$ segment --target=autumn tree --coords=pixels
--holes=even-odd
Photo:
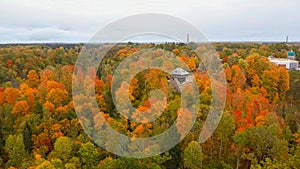
[[[193,141],[189,143],[187,147],[184,151],[184,157],[183,155],[184,161],[184,165],[186,168],[193,169],[198,169],[202,168],[202,161],[203,159],[202,148],[198,141]]]
[[[33,88],[37,88],[39,84],[39,77],[35,70],[30,70],[28,73],[26,83],[27,83],[29,87]]]
[[[16,101],[19,95],[19,93],[18,89],[12,88],[7,88],[4,90],[5,98],[6,102],[11,105],[13,105]]]
[[[73,142],[70,138],[66,137],[62,137],[58,138],[54,144],[54,148],[53,153],[54,151],[54,156],[64,161],[64,162],[69,161],[67,160],[71,157],[73,148]]]
[[[6,167],[12,166],[16,166],[17,167],[21,165],[24,158],[25,158],[26,154],[25,150],[25,146],[23,142],[23,136],[20,134],[17,134],[13,135],[9,135],[6,141],[5,147],[5,151],[8,153],[9,157],[9,161],[7,162]]]
[[[29,154],[32,152],[33,147],[32,134],[32,130],[28,123],[27,121],[23,130],[23,140],[25,147],[26,152]]]
[[[88,142],[84,144],[83,143],[78,152],[82,160],[83,164],[83,168],[87,169],[94,168],[99,160],[99,153],[93,143],[89,142]]]

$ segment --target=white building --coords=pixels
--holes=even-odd
[[[298,70],[299,66],[299,62],[294,60],[286,59],[273,58],[269,57],[269,60],[273,63],[279,66],[285,65],[284,66],[287,68],[285,69],[292,70]]]
[[[181,68],[177,68],[175,69],[171,72],[171,76],[170,83],[178,92],[182,92],[182,89],[185,84],[193,82],[192,81],[190,73]]]

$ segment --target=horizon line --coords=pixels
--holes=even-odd
[[[300,43],[300,39],[299,41],[292,41],[288,42],[284,41],[270,40],[265,41],[263,40],[227,40],[229,41],[222,40],[218,41],[212,40],[214,41],[208,41],[208,43],[285,43],[289,44],[294,43]],[[45,42],[32,42],[28,41],[30,42],[0,42],[0,45],[20,45],[25,44],[23,45],[30,44],[86,44],[90,42],[81,41],[83,42],[78,41],[70,42],[61,41]],[[184,42],[166,41],[162,42],[158,41],[156,42],[152,42],[148,41],[142,42],[129,41],[127,42],[94,42],[96,45],[96,43],[111,44],[122,43],[126,44],[126,43],[145,44],[150,44],[154,43],[154,44],[173,43],[186,43]],[[194,42],[195,43],[204,43],[202,42]],[[194,43],[192,41],[188,43]],[[205,43],[207,43],[206,41]]]

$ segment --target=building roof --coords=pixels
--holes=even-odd
[[[296,63],[297,62],[298,64],[298,61],[294,60],[287,59],[281,58],[269,58],[270,61],[274,63],[284,63],[282,62],[286,63],[290,63],[292,62]]]
[[[181,68],[177,68],[175,69],[170,73],[173,75],[189,75],[190,73]]]
[[[295,52],[292,50],[288,52],[288,56],[295,56]]]

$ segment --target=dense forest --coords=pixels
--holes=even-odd
[[[300,55],[300,46],[282,43],[259,44],[255,43],[217,43],[213,44],[222,63],[227,83],[226,96],[226,102],[221,121],[212,136],[205,142],[200,144],[198,140],[200,132],[210,109],[212,95],[210,78],[206,70],[201,70],[197,68],[201,62],[195,53],[189,50],[185,44],[176,43],[156,44],[141,44],[129,43],[113,47],[106,55],[98,69],[88,69],[88,74],[97,75],[93,80],[95,87],[90,89],[89,81],[82,82],[87,91],[94,89],[99,111],[89,117],[90,122],[89,126],[82,126],[74,109],[72,91],[73,71],[78,74],[85,70],[75,69],[76,59],[85,46],[81,44],[72,45],[68,44],[0,45],[0,168],[30,168],[93,169],[133,169],[137,168],[166,169],[206,169],[257,168],[261,169],[284,168],[297,169],[300,165],[300,93],[299,89],[300,71],[289,71],[284,67],[276,66],[269,61],[268,56],[272,55],[277,58],[285,58],[288,51],[292,49]],[[196,121],[192,129],[184,139],[172,149],[159,155],[146,158],[128,158],[115,155],[98,146],[85,132],[86,128],[93,130],[100,130],[104,128],[103,122],[97,120],[99,115],[103,115],[110,126],[119,132],[131,137],[149,137],[157,135],[168,129],[179,118],[190,120],[190,114],[187,109],[184,115],[180,115],[180,93],[175,91],[168,83],[170,75],[155,69],[150,69],[137,74],[129,84],[130,88],[130,102],[140,113],[150,108],[149,92],[154,89],[160,89],[168,94],[168,103],[162,115],[154,122],[137,123],[121,117],[113,103],[111,89],[114,70],[124,59],[148,48],[155,48],[171,52],[177,59],[185,63],[193,74],[199,91],[200,102]],[[180,128],[184,124],[177,123],[179,137],[183,132]],[[122,87],[114,94],[119,95],[125,94],[124,90]],[[103,145],[113,148],[114,143],[107,141]],[[81,109],[88,109],[90,105],[86,103]],[[130,116],[140,116],[135,111]],[[163,66],[170,67],[175,65],[164,64]],[[146,147],[145,152],[149,151]]]

